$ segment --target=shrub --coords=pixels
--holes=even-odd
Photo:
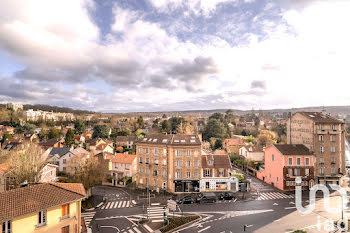
[[[195,215],[191,215],[193,216],[189,216],[179,217],[169,218],[169,223],[168,225],[161,228],[160,230],[162,233],[167,232],[176,228],[180,226],[195,220],[199,218],[199,216]]]

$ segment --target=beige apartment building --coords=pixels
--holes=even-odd
[[[345,172],[345,135],[344,122],[331,116],[324,111],[321,112],[298,112],[290,116],[287,125],[287,138],[288,144],[303,144],[314,152],[315,158],[314,167],[315,165],[315,183],[330,183],[341,184],[343,175]]]
[[[148,188],[159,191],[164,190],[174,193],[193,192],[199,192],[199,186],[201,167],[201,138],[197,135],[175,135],[153,134],[139,141],[136,145],[137,162],[138,168],[135,176],[137,186],[141,188]]]

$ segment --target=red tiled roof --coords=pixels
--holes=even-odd
[[[314,153],[308,149],[305,145],[301,144],[274,144],[270,146],[273,146],[284,155],[311,155]]]
[[[10,164],[8,163],[4,163],[0,164],[0,174],[2,174],[2,175],[6,173],[9,169],[10,168]]]
[[[61,205],[83,199],[86,195],[82,184],[76,183],[63,184],[59,183],[44,183],[40,184],[29,185],[25,187],[3,192],[0,193],[0,222],[8,220],[18,216],[26,215],[27,214],[36,212],[47,209],[52,207]]]
[[[134,160],[136,157],[136,155],[127,154],[123,154],[119,153],[115,156],[115,158],[110,161],[117,163],[130,164],[134,161]]]

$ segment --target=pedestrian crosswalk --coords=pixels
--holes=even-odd
[[[109,209],[124,208],[133,207],[133,203],[135,203],[134,199],[133,201],[129,202],[131,201],[115,201],[107,202],[100,208],[103,209]]]
[[[84,218],[85,224],[87,226],[88,226],[96,213],[97,212],[85,212],[80,215]]]
[[[268,200],[279,199],[283,199],[294,198],[294,195],[288,195],[283,193],[277,192],[260,192],[258,198],[255,200]]]
[[[136,227],[128,227],[127,229],[123,229],[119,232],[124,233],[142,233],[140,229]]]
[[[147,214],[149,219],[153,222],[163,222],[164,220],[164,212],[165,214],[167,210],[166,209],[164,206],[152,206],[147,208]]]

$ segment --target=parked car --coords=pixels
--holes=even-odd
[[[219,199],[222,200],[232,200],[234,198],[234,194],[231,192],[224,192],[226,193],[222,193],[219,195]]]
[[[186,196],[178,200],[177,201],[178,204],[193,204],[195,201],[193,197],[191,196]]]
[[[203,193],[199,194],[196,201],[200,203],[200,204],[207,203],[215,203],[216,201],[216,195],[213,193]]]

